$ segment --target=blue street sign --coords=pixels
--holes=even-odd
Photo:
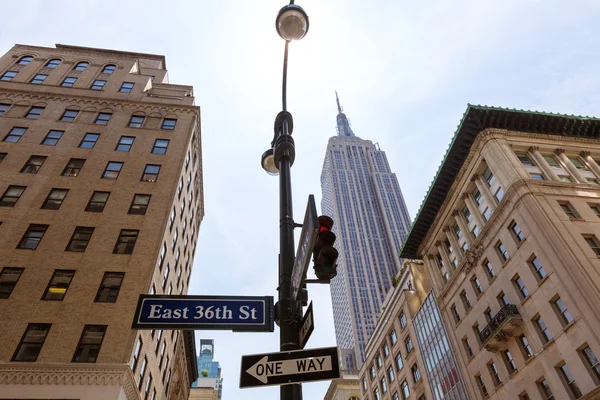
[[[274,328],[273,311],[273,296],[260,297],[252,296],[205,296],[163,295],[140,295],[132,328],[137,329],[161,329],[226,330],[250,332],[273,332]]]

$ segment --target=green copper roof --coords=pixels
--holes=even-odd
[[[419,258],[418,249],[434,221],[453,183],[465,160],[475,139],[479,133],[489,128],[507,129],[515,131],[587,138],[600,138],[600,119],[591,117],[559,114],[474,105],[469,104],[465,112],[433,181],[423,202],[400,252],[400,258]]]

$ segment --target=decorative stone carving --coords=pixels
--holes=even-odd
[[[473,248],[466,249],[465,254],[465,259],[464,272],[467,273],[471,271],[478,264],[480,257],[484,254],[485,248],[481,245]]]

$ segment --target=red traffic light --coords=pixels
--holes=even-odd
[[[320,227],[318,232],[326,231],[330,231],[332,227],[334,222],[333,219],[327,216],[319,216],[318,218],[318,222]]]
[[[315,273],[319,279],[331,279],[337,275],[336,266],[336,261],[338,257],[338,251],[333,246],[336,239],[336,235],[331,230],[334,222],[332,218],[327,216],[318,216],[319,228],[318,238],[313,250],[313,257]]]

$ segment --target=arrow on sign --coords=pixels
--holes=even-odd
[[[274,376],[294,375],[308,373],[331,371],[333,369],[331,356],[316,357],[274,361],[269,361],[267,356],[265,356],[246,371],[246,372],[264,384],[268,383],[268,378]]]

